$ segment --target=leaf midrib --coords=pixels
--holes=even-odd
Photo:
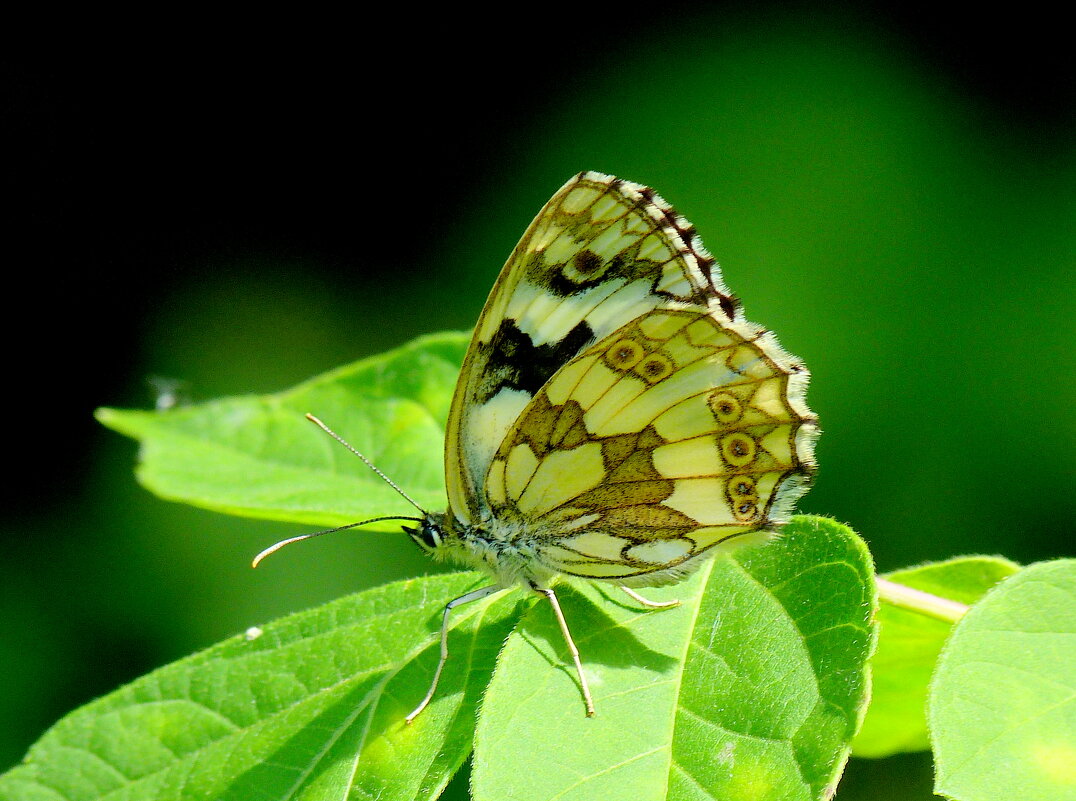
[[[687,628],[687,636],[683,637],[675,684],[674,701],[669,707],[670,720],[668,725],[669,737],[666,747],[668,752],[665,788],[667,797],[672,774],[673,767],[684,773],[688,772],[676,762],[673,752],[679,714],[681,707],[680,699],[682,694],[683,677],[686,671],[689,650],[694,642],[694,636],[709,580],[715,565],[715,558],[709,558],[700,568],[699,588],[695,595],[695,600],[690,624]]]

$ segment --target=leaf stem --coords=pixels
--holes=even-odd
[[[880,600],[900,608],[919,613],[947,622],[955,623],[970,609],[967,605],[877,577],[876,582]]]

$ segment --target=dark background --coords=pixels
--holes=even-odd
[[[969,552],[1002,553],[1022,563],[1072,553],[1076,169],[1074,83],[1067,27],[1032,3],[1001,19],[906,4],[663,4],[652,7],[527,7],[525,22],[401,10],[362,18],[126,20],[138,37],[89,28],[12,27],[0,64],[8,209],[4,227],[7,455],[0,596],[0,769],[14,763],[47,726],[74,707],[151,669],[255,624],[363,587],[430,569],[405,539],[326,538],[254,573],[249,556],[291,528],[226,518],[157,500],[134,484],[135,446],[93,422],[96,406],[153,406],[152,376],[181,380],[193,399],[274,390],[429,331],[472,326],[492,280],[531,217],[570,174],[590,168],[651,185],[695,223],[751,318],[773,329],[815,374],[809,401],[823,421],[819,481],[800,507],[848,522],[866,537],[882,570]],[[852,764],[840,798],[871,797],[929,797],[928,765],[922,757]]]

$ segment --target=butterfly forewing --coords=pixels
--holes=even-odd
[[[481,314],[454,396],[446,438],[446,478],[451,512],[466,525],[489,517],[482,486],[495,454],[530,403],[552,376],[594,343],[657,308],[692,309],[732,319],[737,308],[689,224],[648,188],[595,173],[583,173],[569,181],[546,205],[532,223],[504,267]]]

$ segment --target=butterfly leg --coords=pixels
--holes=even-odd
[[[491,585],[473,591],[454,599],[447,603],[444,609],[440,637],[440,657],[429,691],[419,705],[405,718],[405,722],[409,724],[427,707],[434,695],[443,669],[448,657],[448,621],[451,610],[458,606],[485,598],[506,588],[500,585]]]
[[[549,588],[541,588],[532,583],[531,585],[534,590],[548,598],[552,606],[569,650],[574,660],[584,699],[587,717],[592,717],[595,713],[594,704],[584,672],[579,652],[572,638],[557,598],[554,591]]]
[[[664,602],[658,602],[652,601],[643,597],[628,587],[621,586],[620,589],[624,591],[631,598],[643,606],[654,609],[669,608],[680,605],[680,600],[675,600]]]

